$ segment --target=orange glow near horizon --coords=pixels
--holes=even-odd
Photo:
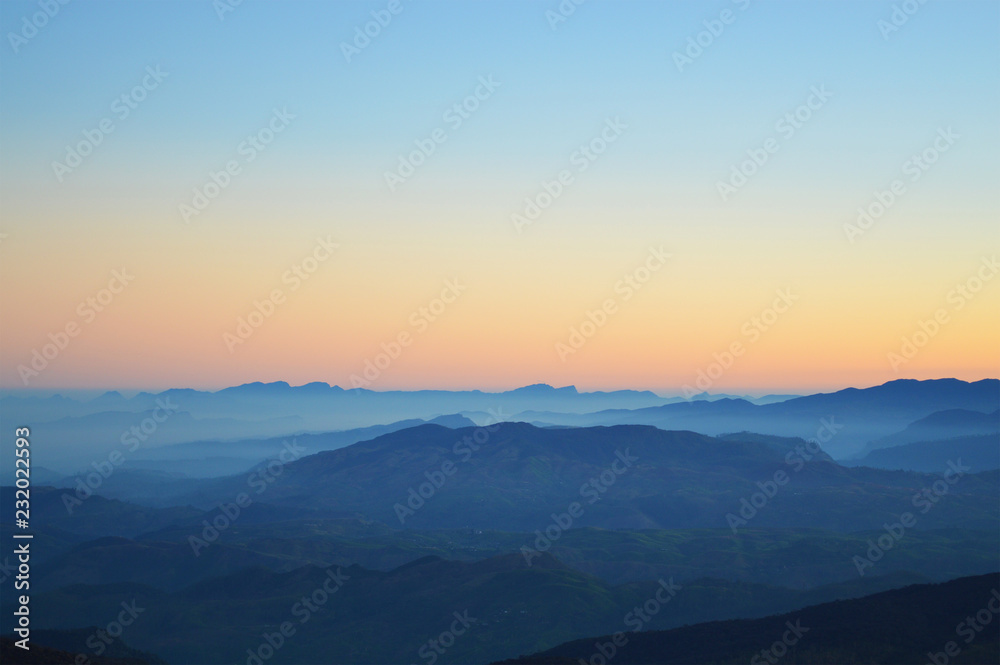
[[[346,387],[404,333],[410,341],[381,368],[369,388],[510,388],[540,382],[589,390],[641,388],[676,394],[703,372],[715,374],[709,392],[808,392],[879,384],[893,379],[951,377],[969,380],[1000,376],[1000,279],[996,278],[998,107],[996,3],[942,3],[933,27],[909,24],[905,38],[882,39],[870,3],[816,2],[746,13],[747,20],[682,73],[666,54],[665,35],[680,45],[706,19],[699,3],[609,3],[575,15],[571,29],[552,31],[535,3],[477,4],[455,12],[428,7],[384,35],[354,62],[346,63],[329,26],[349,34],[357,19],[351,3],[309,3],[308,11],[288,12],[285,3],[259,3],[223,27],[197,3],[87,3],[20,53],[1,52],[0,143],[1,388],[219,388],[253,381],[326,382]],[[109,112],[108,101],[133,88],[144,67],[160,63],[169,75],[70,175],[52,169]],[[730,197],[717,186],[770,137],[781,145]],[[385,178],[438,127],[448,134],[403,183],[390,188]],[[274,108],[295,116],[251,162],[238,151],[246,137],[267,127]],[[501,83],[458,127],[442,115],[469,95],[483,75]],[[135,278],[91,318],[87,305],[123,267]],[[811,118],[792,135],[780,136],[774,122],[803,108]],[[863,233],[847,231],[861,208],[886,208]],[[817,85],[833,93],[818,109],[801,106]],[[221,189],[212,179],[232,159],[241,170]],[[212,186],[218,190],[195,216],[182,211]],[[895,178],[906,182],[888,207],[878,201]],[[935,160],[912,176],[912,158],[930,150]],[[438,302],[450,279],[461,282],[460,294]],[[590,160],[580,150],[596,142],[602,147]],[[611,125],[621,128],[613,142],[600,137]],[[58,349],[67,325],[80,331]],[[793,299],[770,312],[783,290]],[[535,217],[526,227],[514,215]]]
[[[828,262],[845,261],[851,272],[822,270],[815,259],[797,266],[760,264],[750,239],[723,260],[720,247],[709,262],[698,243],[574,241],[574,254],[547,251],[529,255],[511,238],[482,244],[470,255],[427,246],[415,256],[409,248],[376,245],[377,232],[344,225],[338,234],[318,228],[282,238],[272,231],[242,229],[235,220],[227,226],[157,230],[83,252],[90,231],[68,231],[59,240],[42,242],[41,232],[26,228],[3,242],[5,284],[45,263],[44,279],[24,282],[0,296],[6,321],[2,358],[3,388],[24,388],[18,370],[71,322],[81,330],[27,386],[43,388],[218,388],[251,381],[326,382],[344,387],[403,332],[410,341],[369,387],[376,390],[439,388],[507,389],[538,382],[590,390],[642,388],[675,393],[725,358],[734,342],[743,350],[712,384],[709,392],[806,392],[876,384],[899,378],[955,378],[974,380],[997,375],[996,331],[1000,328],[1000,282],[986,281],[968,300],[954,290],[983,271],[982,257],[969,252],[936,266],[932,280],[921,265],[895,264],[891,274],[910,289],[886,281],[877,262],[858,270],[847,244],[829,252]],[[897,353],[943,308],[948,321],[895,372],[888,354]],[[80,316],[80,305],[106,288],[116,269],[135,277],[102,311]],[[239,320],[254,316],[256,302],[274,312],[237,343]],[[340,244],[326,260],[309,262],[322,237]],[[654,271],[645,268],[653,245],[673,255]],[[316,269],[303,280],[291,267],[301,264]],[[278,305],[265,304],[275,289],[281,292]],[[777,294],[783,291],[795,299],[787,306]],[[453,296],[446,285],[456,280],[459,293]]]

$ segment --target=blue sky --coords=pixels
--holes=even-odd
[[[412,308],[448,274],[480,279],[482,300],[418,362],[397,384],[414,384],[445,348],[465,348],[469,357],[490,355],[490,332],[532,323],[519,352],[537,372],[482,367],[483,381],[504,385],[544,380],[605,386],[683,382],[775,289],[793,282],[815,294],[815,309],[788,338],[828,340],[825,332],[862,312],[880,312],[882,328],[871,329],[870,316],[850,325],[833,357],[852,357],[860,377],[883,377],[885,353],[997,242],[998,68],[998,2],[927,0],[887,39],[879,28],[904,2],[587,2],[553,28],[546,13],[559,11],[560,2],[443,2],[400,0],[401,11],[348,63],[341,47],[390,2],[272,2],[245,0],[220,18],[213,2],[74,2],[65,5],[16,52],[9,41],[41,4],[11,0],[0,5],[5,44],[0,50],[0,193],[6,234],[5,277],[45,264],[47,278],[6,296],[5,307],[26,321],[0,371],[7,382],[19,361],[62,319],[37,303],[71,308],[81,274],[93,282],[124,258],[152,266],[145,298],[164,301],[163,321],[195,316],[211,343],[230,319],[276,274],[320,233],[334,231],[350,251],[293,319],[300,331],[320,303],[336,301],[350,323],[326,318],[316,325],[348,348],[316,379],[338,381],[365,357],[365,344],[391,335]],[[590,303],[651,245],[661,243],[676,249],[678,274],[616,323],[605,351],[550,367],[553,346]],[[859,243],[848,243],[842,227],[947,126],[962,137]],[[516,234],[510,218],[614,117],[629,127],[528,233]],[[286,109],[295,119],[191,226],[177,212],[276,110]],[[166,77],[62,183],[53,176],[53,163],[111,112],[111,102],[142,81],[147,67],[159,67]],[[833,94],[730,200],[720,200],[718,182],[775,134],[775,123],[804,103],[817,85]],[[912,366],[921,374],[980,372],[967,357],[996,329],[996,317],[981,311]],[[446,128],[447,140],[396,192],[386,188],[385,173],[437,128]],[[614,374],[615,349],[667,339],[677,352]],[[476,89],[481,76],[500,85],[458,129],[447,128],[442,115]],[[786,373],[767,377],[765,359],[787,345],[776,332],[774,349],[760,355],[761,368],[725,379],[744,385],[798,386]],[[725,12],[733,19],[681,72],[673,57]],[[254,366],[218,359],[207,382],[220,385],[253,376]],[[140,344],[125,313],[104,344]],[[61,380],[78,384],[97,360],[81,351],[78,370]],[[823,346],[801,351],[800,364],[832,353]],[[197,291],[195,313],[175,312],[191,291]],[[177,378],[150,367],[147,386]],[[199,344],[178,341],[177,359]],[[279,336],[260,354],[273,359]],[[831,367],[827,383],[846,381]],[[698,322],[683,331],[670,321]]]
[[[437,124],[444,107],[468,94],[478,76],[491,72],[503,85],[503,94],[452,144],[440,167],[450,176],[480,155],[475,173],[507,177],[512,169],[540,168],[586,136],[607,115],[627,117],[642,136],[621,151],[628,179],[640,179],[649,168],[682,180],[693,170],[716,171],[740,153],[734,147],[762,135],[815,84],[824,83],[835,92],[837,113],[808,146],[815,174],[839,167],[856,171],[858,154],[895,157],[928,127],[946,123],[981,129],[996,119],[988,112],[997,102],[997,3],[930,0],[886,42],[875,23],[892,15],[892,2],[751,2],[743,12],[736,3],[585,2],[553,32],[544,13],[559,7],[557,2],[462,3],[403,1],[403,11],[348,65],[339,46],[388,3],[269,2],[246,0],[219,20],[211,2],[70,2],[16,55],[7,47],[0,60],[8,94],[3,96],[4,142],[17,148],[19,138],[64,144],[89,117],[100,119],[112,99],[131,86],[147,65],[158,64],[170,74],[169,90],[129,123],[130,145],[158,151],[167,163],[211,155],[256,126],[273,105],[298,109],[302,126],[294,150],[313,167],[339,168],[356,159],[359,170],[382,171],[385,158]],[[737,17],[703,54],[679,74],[670,56],[726,8]],[[34,2],[5,2],[0,8],[5,31],[38,8]],[[46,163],[40,154],[29,166]]]

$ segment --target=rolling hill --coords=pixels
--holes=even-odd
[[[979,664],[996,663],[1000,657],[1000,639],[996,638],[1000,607],[1000,574],[962,578],[936,585],[916,585],[859,598],[806,607],[795,612],[751,620],[718,621],[669,630],[619,634],[616,645],[614,635],[577,640],[537,654],[504,661],[503,665],[568,665],[588,661],[599,653],[622,665],[687,665],[705,663],[770,662],[842,665],[916,663],[930,662]]]
[[[742,509],[752,526],[812,527],[842,531],[877,529],[919,506],[915,495],[935,483],[936,475],[841,467],[818,449],[810,453],[801,440],[747,434],[718,437],[639,426],[543,429],[523,423],[501,423],[491,432],[483,428],[450,429],[428,425],[403,430],[340,449],[307,456],[288,463],[264,485],[242,476],[202,481],[182,501],[208,510],[244,494],[284,509],[354,514],[391,525],[417,529],[474,528],[532,532],[544,529],[574,503],[580,508],[571,525],[632,529],[659,528],[716,528],[729,526]],[[990,529],[997,517],[997,472],[971,473],[948,485],[948,497],[920,516],[919,529],[952,526]],[[760,509],[743,507],[750,499],[761,504]]]

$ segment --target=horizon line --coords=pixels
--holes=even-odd
[[[577,394],[603,394],[619,392],[645,392],[664,399],[680,398],[690,401],[703,395],[759,399],[771,396],[800,397],[819,394],[829,394],[851,389],[863,390],[901,382],[957,381],[968,384],[996,380],[1000,377],[987,376],[979,379],[967,380],[949,376],[926,379],[900,378],[865,386],[849,385],[824,390],[780,389],[767,390],[731,388],[713,392],[705,390],[688,397],[684,396],[683,386],[675,388],[610,388],[581,390],[574,384],[559,386],[542,382],[531,383],[508,388],[431,387],[419,388],[391,387],[380,389],[364,387],[346,387],[321,381],[313,381],[295,385],[283,380],[267,381],[253,381],[219,387],[189,387],[145,388],[71,387],[33,388],[29,387],[11,388],[0,387],[0,398],[20,394],[31,394],[51,397],[72,394],[91,393],[98,397],[110,393],[117,393],[128,399],[144,393],[156,395],[173,390],[193,391],[209,394],[216,394],[225,390],[257,385],[268,386],[283,384],[289,389],[296,389],[314,385],[324,385],[330,389],[345,392],[363,391],[378,394],[393,393],[444,392],[451,393],[478,392],[488,394],[502,394],[530,388],[548,388],[554,391],[572,388]]]

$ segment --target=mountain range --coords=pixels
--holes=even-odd
[[[362,408],[342,419],[347,392],[324,385],[254,384],[218,393],[184,393],[202,410],[161,412],[146,408],[164,395],[99,397],[92,409],[33,424],[31,508],[33,640],[53,662],[79,655],[121,662],[382,663],[574,662],[635,623],[636,612],[653,598],[665,608],[641,624],[614,662],[710,662],[752,658],[766,632],[801,615],[826,627],[782,657],[782,662],[885,662],[913,657],[901,642],[858,626],[861,618],[911,639],[902,621],[926,627],[918,639],[936,641],[997,575],[1000,513],[996,381],[899,381],[872,388],[754,403],[722,396],[670,403],[638,391],[590,394],[538,385],[501,394],[511,405],[542,407],[516,413],[482,408],[492,393],[427,393],[411,418],[372,422]],[[290,423],[298,399],[330,409],[329,422],[359,422],[356,428],[239,433],[255,423]],[[138,613],[114,652],[98,655],[86,640],[118,615],[124,603]],[[0,487],[0,539],[14,535],[15,487]],[[1,573],[0,632],[9,635],[13,625],[12,575]],[[138,422],[142,445],[125,446],[118,427]],[[994,655],[990,645],[973,644],[955,662]],[[240,422],[224,410],[241,400],[254,419]],[[439,654],[433,642],[450,631],[452,644]],[[939,610],[917,612],[916,602],[943,602]],[[382,393],[357,393],[381,410]],[[0,571],[13,570],[10,555],[0,555]],[[134,399],[137,411],[114,410]]]

